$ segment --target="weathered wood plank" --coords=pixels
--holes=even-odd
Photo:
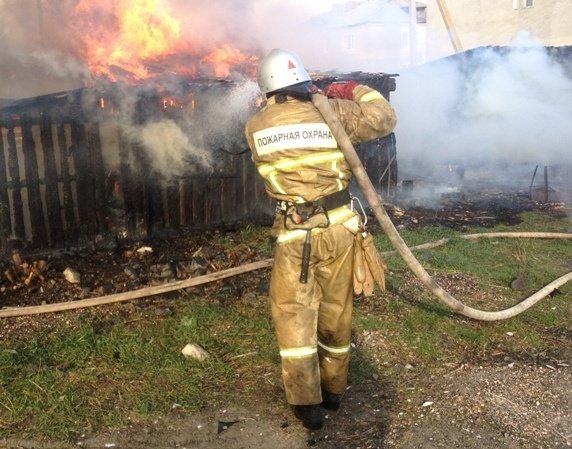
[[[63,207],[64,213],[65,235],[66,244],[75,244],[78,239],[78,224],[75,218],[72,182],[72,177],[70,174],[69,156],[70,158],[70,147],[67,142],[66,133],[66,125],[62,123],[57,126],[57,138],[60,156],[60,167],[62,186]]]
[[[7,135],[8,147],[8,170],[10,178],[10,185],[12,189],[12,202],[14,221],[13,235],[16,239],[21,240],[25,239],[25,230],[23,204],[21,188],[22,188],[16,141],[16,131],[20,132],[20,128],[15,126],[14,122],[11,120]]]
[[[2,128],[0,128],[0,246],[2,246],[5,241],[12,233],[12,229],[10,215],[9,193],[8,186],[6,158],[5,152],[4,135]]]
[[[48,247],[48,238],[46,222],[44,215],[40,185],[40,180],[38,163],[34,138],[32,128],[32,123],[28,114],[23,114],[21,118],[22,126],[22,144],[24,160],[25,177],[28,196],[28,206],[30,219],[31,237],[31,242],[34,247]]]
[[[93,171],[93,167],[87,143],[87,136],[84,124],[74,120],[71,124],[71,130],[72,152],[76,173],[76,183],[77,207],[82,237],[92,238],[97,232],[97,227],[95,209],[95,188]]]
[[[44,113],[41,117],[40,128],[40,134],[44,157],[44,174],[45,192],[46,208],[49,231],[49,242],[51,247],[62,247],[65,242],[58,185],[58,176],[55,158],[53,136],[51,120],[48,114]]]

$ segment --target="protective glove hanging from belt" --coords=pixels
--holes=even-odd
[[[363,227],[356,235],[356,241],[354,247],[354,269],[353,282],[354,292],[357,296],[362,293],[366,296],[372,296],[374,288],[374,282],[377,284],[381,291],[385,291],[385,272],[387,265],[381,257],[375,246],[373,236]]]

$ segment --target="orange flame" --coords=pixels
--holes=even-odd
[[[148,78],[161,72],[171,72],[194,75],[204,72],[220,77],[228,77],[233,67],[240,66],[245,74],[252,75],[256,59],[225,43],[219,48],[204,50],[201,44],[187,42],[183,39],[181,21],[175,18],[175,12],[168,9],[168,1],[162,0],[80,0],[74,9],[72,25],[82,38],[85,51],[85,58],[91,73],[97,76],[104,76],[112,80],[140,80]]]
[[[222,47],[214,50],[209,54],[201,59],[201,62],[206,63],[211,63],[214,67],[215,75],[218,77],[228,77],[232,66],[243,65],[252,63],[256,61],[256,58],[252,56],[247,56],[238,49],[234,48],[226,44]]]

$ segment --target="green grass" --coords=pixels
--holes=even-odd
[[[69,316],[70,325],[49,329],[24,340],[13,339],[0,342],[0,436],[21,435],[70,440],[84,431],[126,426],[135,420],[144,420],[171,413],[190,412],[222,404],[256,402],[270,396],[280,396],[280,363],[267,297],[236,298],[223,282],[218,287],[149,300],[157,307],[167,305],[175,311],[172,315],[159,317],[142,309],[113,314],[95,308]],[[562,287],[558,295],[545,299],[528,311],[510,320],[498,322],[479,322],[455,315],[416,283],[398,256],[389,256],[388,288],[386,293],[377,292],[373,298],[356,300],[354,319],[355,341],[368,334],[382,338],[373,345],[357,344],[350,365],[350,383],[365,383],[376,377],[404,382],[394,366],[415,365],[405,378],[421,377],[467,362],[482,364],[530,358],[535,354],[557,358],[572,352],[568,335],[572,327],[571,306],[572,292],[570,284]],[[432,275],[462,275],[478,283],[478,293],[489,299],[501,293],[514,303],[566,272],[572,258],[572,242],[559,240],[484,239],[472,242],[460,238],[458,232],[441,226],[401,233],[409,246],[446,238],[451,241],[441,247],[416,253],[423,264]],[[248,227],[236,235],[214,234],[212,244],[229,251],[238,245],[271,255],[267,229]],[[571,222],[528,212],[520,225],[512,227],[500,226],[486,231],[537,231],[566,232]],[[206,362],[186,360],[180,350],[188,343],[198,343],[212,355]],[[526,274],[530,284],[527,292],[514,292],[507,287],[512,278]],[[390,249],[387,240],[381,233],[375,237],[380,250]],[[498,304],[486,303],[485,307],[492,309]],[[477,228],[462,233],[483,232]]]
[[[570,227],[570,221],[566,219],[557,219],[538,214],[526,213],[523,217],[523,222],[513,227],[502,225],[486,231],[476,228],[461,232],[439,226],[424,228],[413,231],[405,231],[400,233],[409,247],[446,238],[449,239],[448,243],[436,248],[416,252],[415,254],[425,268],[434,272],[449,272],[454,271],[472,274],[485,283],[495,283],[501,285],[507,285],[518,276],[527,276],[531,288],[538,289],[566,272],[566,264],[572,256],[572,242],[568,240],[559,240],[499,238],[492,239],[486,238],[470,240],[460,238],[461,235],[476,233],[499,232],[566,232]],[[405,264],[398,254],[387,257],[391,267],[404,270]],[[391,244],[381,232],[375,240],[381,251],[389,250]],[[570,292],[570,285],[563,287],[563,292]]]
[[[0,353],[0,428],[14,431],[27,429],[30,433],[51,437],[71,437],[83,431],[88,423],[94,428],[124,425],[128,419],[137,419],[159,413],[167,413],[175,407],[194,410],[214,405],[240,393],[243,387],[237,388],[239,364],[233,363],[233,358],[249,354],[243,362],[249,364],[255,361],[261,365],[273,362],[269,353],[274,344],[270,322],[264,310],[254,314],[246,304],[224,305],[196,297],[186,299],[176,318],[124,320],[88,312],[84,313],[77,328],[59,330],[41,335],[30,341],[10,342]],[[185,359],[180,351],[188,343],[199,343],[212,356],[204,363]],[[256,304],[257,309],[266,309]]]

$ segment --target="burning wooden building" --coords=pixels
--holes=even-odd
[[[24,247],[32,249],[83,247],[100,239],[112,238],[139,239],[162,235],[171,230],[193,230],[235,227],[244,223],[269,222],[273,209],[253,164],[243,134],[244,122],[257,107],[257,89],[254,81],[236,82],[219,79],[171,78],[168,83],[130,85],[106,82],[93,87],[0,103],[0,247],[3,254],[15,247]],[[395,139],[393,135],[359,148],[369,172],[383,194],[391,194],[396,183]],[[350,76],[376,86],[387,98],[395,88],[394,75],[362,74],[336,75],[335,80]],[[326,83],[333,78],[322,76],[317,82]]]

